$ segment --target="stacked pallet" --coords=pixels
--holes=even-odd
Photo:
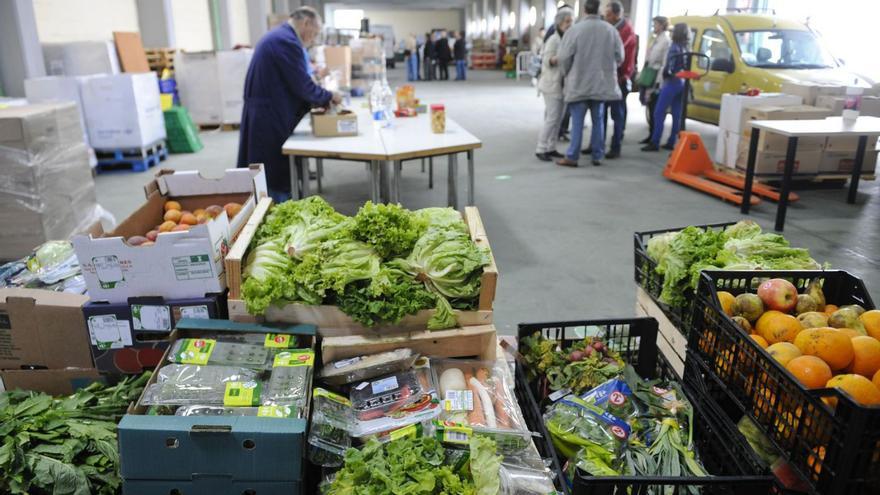
[[[153,48],[149,49],[145,49],[148,63],[150,70],[156,72],[160,78],[164,69],[167,69],[172,72],[174,71],[174,62],[176,49],[170,48]]]

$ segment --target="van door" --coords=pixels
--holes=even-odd
[[[730,45],[725,35],[721,30],[713,28],[706,28],[700,35],[699,41],[695,44],[697,52],[707,55],[710,60],[700,57],[693,62],[695,71],[704,73],[708,67],[708,73],[700,79],[692,82],[693,90],[693,100],[692,104],[694,108],[693,117],[699,120],[717,122],[720,110],[721,98],[725,90],[730,91],[727,83],[735,69],[733,53]]]

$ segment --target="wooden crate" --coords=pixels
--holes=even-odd
[[[657,339],[657,344],[660,351],[670,364],[678,376],[682,378],[684,371],[684,364],[686,356],[687,338],[672,323],[661,309],[641,287],[636,287],[636,315],[641,316],[649,316],[657,320],[659,328]]]
[[[492,324],[437,331],[419,331],[400,334],[391,334],[379,336],[357,335],[323,337],[321,345],[323,364],[353,357],[379,353],[401,348],[409,348],[422,355],[436,357],[475,357],[481,360],[496,360],[499,350],[495,328]]]
[[[354,321],[335,306],[325,305],[288,304],[282,307],[271,306],[263,317],[249,314],[241,297],[242,272],[250,243],[272,204],[271,199],[265,198],[260,202],[225,258],[227,281],[229,292],[228,299],[229,319],[248,323],[261,321],[291,323],[305,323],[317,325],[321,336],[369,335],[378,336],[390,333],[410,332],[424,329],[435,310],[424,310],[406,317],[397,324],[372,327],[366,327]],[[484,268],[481,280],[481,291],[477,309],[473,311],[455,311],[458,324],[463,327],[492,324],[493,318],[493,305],[497,284],[498,272],[485,229],[476,207],[466,207],[463,216],[468,227],[471,237],[478,246],[487,248],[490,253],[490,264]]]

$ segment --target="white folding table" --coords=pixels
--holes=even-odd
[[[749,214],[751,193],[754,179],[759,136],[761,132],[768,132],[782,135],[788,138],[785,162],[774,230],[783,231],[797,146],[799,137],[858,137],[856,156],[851,176],[847,202],[852,204],[856,201],[857,191],[869,137],[880,137],[880,118],[864,116],[852,121],[846,121],[841,117],[830,117],[823,120],[798,120],[754,121],[750,122],[752,127],[745,181],[742,197],[741,213]]]

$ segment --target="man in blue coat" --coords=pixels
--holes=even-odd
[[[253,163],[263,163],[266,169],[268,190],[274,200],[278,202],[291,198],[291,185],[289,159],[282,154],[281,147],[303,117],[307,115],[312,107],[340,103],[341,97],[337,94],[333,94],[319,87],[310,76],[308,70],[309,64],[306,48],[313,43],[321,29],[321,18],[312,7],[302,7],[295,10],[287,22],[268,32],[257,44],[247,73],[244,91],[244,104],[241,122],[238,167],[245,167]]]

